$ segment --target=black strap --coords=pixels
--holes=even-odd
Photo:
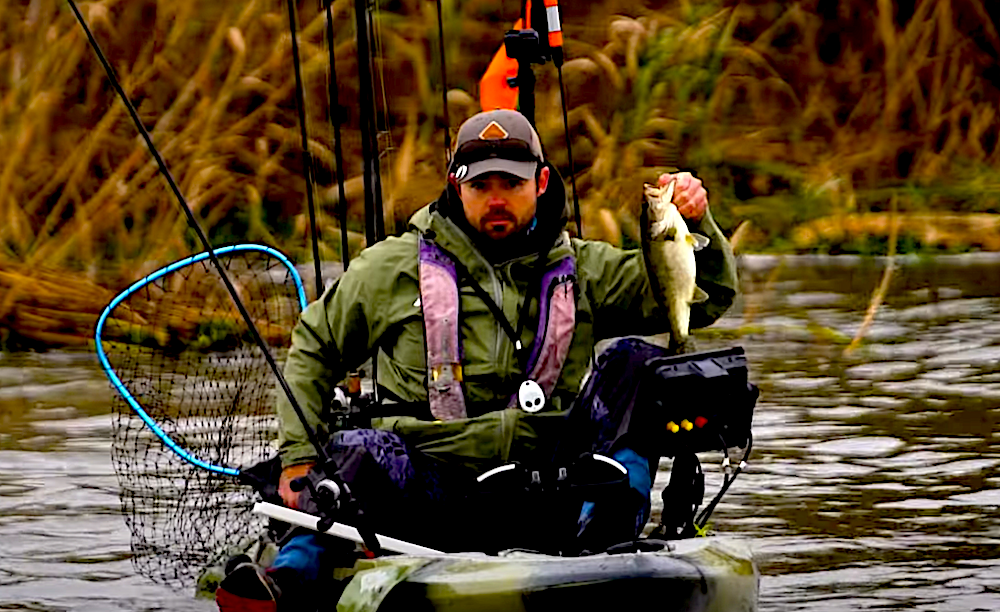
[[[540,300],[541,286],[541,279],[544,275],[545,265],[548,253],[554,245],[554,241],[549,247],[539,252],[534,268],[535,272],[534,277],[531,281],[518,317],[516,331],[507,319],[502,310],[475,278],[471,274],[467,267],[454,257],[449,255],[455,266],[458,282],[467,281],[475,293],[487,306],[513,344],[515,357],[523,371],[526,367],[526,362],[530,347],[524,346],[521,342],[524,326],[529,314],[531,301],[537,292]],[[426,234],[424,239],[431,240]]]
[[[467,281],[477,296],[484,301],[491,312],[498,321],[511,340],[515,347],[515,353],[519,352],[520,338],[520,333],[516,331],[507,319],[501,309],[482,287],[471,275],[467,268],[455,259],[455,263],[458,279],[460,281]]]

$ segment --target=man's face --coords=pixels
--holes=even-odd
[[[471,226],[490,238],[497,239],[506,238],[527,226],[535,216],[538,197],[546,191],[549,175],[549,169],[543,166],[537,179],[522,179],[513,175],[504,173],[489,173],[478,176],[459,185],[452,174],[449,178],[456,186],[462,201],[465,216]]]

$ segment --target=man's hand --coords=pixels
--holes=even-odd
[[[287,507],[293,509],[299,509],[298,500],[300,493],[291,489],[291,482],[308,474],[310,469],[316,464],[312,463],[306,463],[291,466],[284,468],[279,479],[279,494]]]
[[[664,174],[660,176],[658,182],[660,186],[665,186],[672,180],[676,181],[673,197],[673,202],[682,216],[686,219],[698,222],[703,218],[708,207],[708,195],[700,180],[687,171],[673,174]]]

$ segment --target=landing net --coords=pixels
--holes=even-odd
[[[257,537],[263,530],[264,520],[251,512],[256,493],[233,476],[197,467],[170,448],[171,443],[206,464],[241,470],[275,455],[274,376],[211,262],[203,255],[176,263],[144,279],[115,299],[98,326],[99,345],[107,357],[106,368],[121,380],[114,406],[112,458],[120,486],[121,509],[131,533],[132,561],[137,571],[155,581],[175,586],[188,586],[207,567]],[[277,361],[282,364],[292,328],[305,302],[298,275],[280,253],[253,245],[241,245],[218,255],[248,312]],[[159,432],[139,418],[143,410]]]

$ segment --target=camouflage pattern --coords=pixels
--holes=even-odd
[[[476,554],[451,554],[438,557],[404,555],[359,561],[349,573],[352,577],[336,606],[337,612],[390,612],[400,610],[464,612],[526,612],[539,610],[614,610],[629,600],[657,609],[688,612],[756,612],[760,576],[747,543],[729,538],[711,537],[677,541],[662,551],[565,558],[518,552],[499,557]]]

